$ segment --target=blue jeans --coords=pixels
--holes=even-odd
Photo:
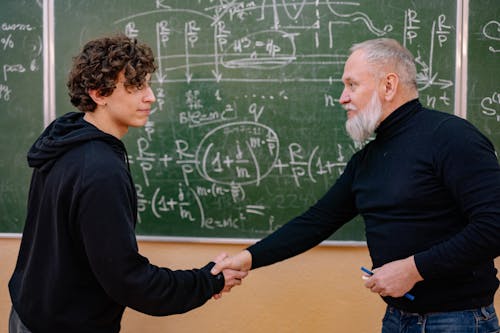
[[[406,313],[388,305],[383,321],[382,333],[499,333],[500,329],[496,313],[493,305],[475,309],[460,311],[428,313],[429,314]]]

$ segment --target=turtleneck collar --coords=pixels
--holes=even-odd
[[[418,98],[416,98],[402,105],[390,114],[387,118],[382,121],[375,131],[377,139],[381,139],[385,137],[389,136],[393,133],[399,128],[400,128],[400,124],[404,123],[422,108]]]

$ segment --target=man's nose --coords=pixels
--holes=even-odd
[[[341,104],[345,104],[350,102],[350,98],[348,93],[347,92],[345,88],[342,92],[341,97],[340,95],[339,101]]]
[[[156,100],[156,98],[153,91],[151,87],[147,87],[147,92],[144,98],[145,101],[150,103],[154,103]]]

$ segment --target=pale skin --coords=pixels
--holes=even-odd
[[[130,87],[126,88],[123,84],[125,80],[122,72],[117,76],[116,87],[110,96],[103,96],[99,94],[98,90],[89,90],[88,94],[97,105],[94,111],[85,113],[84,119],[102,131],[121,139],[128,131],[129,127],[140,127],[145,125],[148,120],[152,105],[156,100],[154,93],[148,83],[151,76],[148,75],[142,88]],[[225,281],[225,285],[222,292],[229,292],[233,286],[241,285],[242,278],[247,277],[248,271],[240,270],[236,270],[229,268],[222,270]],[[213,261],[220,264],[228,255],[224,253],[220,253]]]
[[[211,273],[215,275],[222,271],[226,269],[230,269],[241,272],[245,272],[246,276],[251,268],[252,262],[252,257],[249,251],[243,250],[237,254],[232,256],[231,257],[227,256],[220,261],[219,262],[215,261],[216,265],[212,268]],[[222,297],[222,293],[214,295],[214,299],[218,299]],[[223,292],[230,291],[230,287],[228,291],[224,287]]]
[[[89,90],[88,93],[97,105],[93,112],[86,112],[84,119],[101,130],[120,139],[128,132],[129,127],[141,127],[145,125],[148,119],[152,105],[156,100],[153,92],[147,81],[141,89],[133,87],[126,88],[123,83],[125,79],[122,71],[118,76],[116,86],[111,95],[107,96],[103,96],[99,94],[98,90]],[[149,81],[150,74],[147,78]]]
[[[346,62],[342,79],[344,87],[339,100],[342,105],[350,104],[354,106],[354,110],[348,111],[348,118],[355,116],[355,113],[363,111],[375,90],[382,104],[382,114],[380,123],[399,107],[409,101],[418,97],[418,93],[414,87],[410,87],[401,83],[394,69],[389,65],[383,68],[376,68],[366,61],[363,50],[357,50],[352,53]],[[411,289],[418,282],[423,280],[415,264],[414,255],[406,258],[388,263],[373,270],[373,276],[364,275],[365,287],[382,296],[401,297]],[[212,270],[212,274],[216,274],[227,268],[248,272],[252,265],[252,257],[250,251],[244,250],[233,256],[228,257],[217,263]],[[375,75],[369,69],[373,69],[384,75]],[[219,293],[215,298],[221,298]]]

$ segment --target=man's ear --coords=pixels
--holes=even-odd
[[[95,103],[99,106],[105,106],[106,104],[105,97],[101,95],[97,89],[89,89],[88,92],[89,95]]]
[[[399,76],[395,73],[388,73],[383,80],[383,95],[385,100],[388,101],[392,101],[397,91],[399,83]]]

